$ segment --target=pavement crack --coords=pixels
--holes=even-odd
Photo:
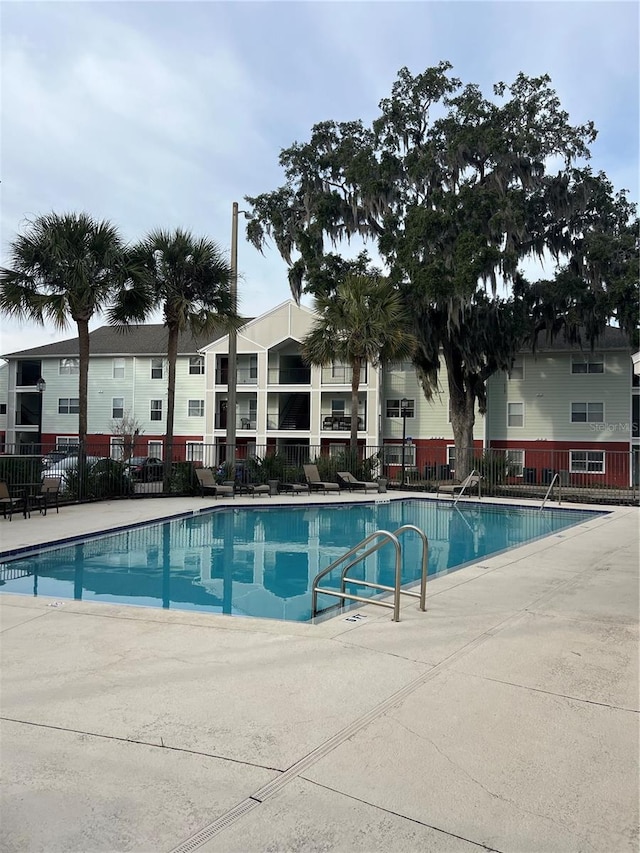
[[[563,822],[555,820],[547,814],[527,809],[515,801],[492,790],[471,774],[461,765],[455,761],[430,738],[423,734],[416,731],[393,716],[388,716],[394,723],[419,739],[430,744],[436,751],[441,756],[466,777],[491,797],[507,804],[518,812],[542,819],[575,835],[575,829]],[[582,842],[588,845],[591,849],[595,849],[585,837],[578,836]]]
[[[640,710],[617,705],[610,703],[587,699],[574,696],[514,682],[480,675],[460,669],[456,669],[452,672],[472,678],[477,678],[481,680],[513,687],[520,689],[565,699],[581,703],[588,704],[634,714],[640,714]]]
[[[446,830],[442,828],[410,816],[376,804],[328,785],[318,782],[303,775],[298,777],[313,785],[340,795],[355,802],[363,804],[385,813],[408,821],[432,830],[452,838],[455,838],[476,846],[491,853],[503,853],[500,850],[469,838]]]
[[[25,625],[40,618],[47,616],[52,611],[42,611],[36,615],[22,621],[14,625],[4,628],[0,629],[0,633],[4,634],[16,629],[20,628]]]
[[[244,760],[233,758],[219,754],[169,745],[160,736],[160,743],[133,738],[124,737],[54,725],[13,718],[0,715],[0,720],[22,725],[64,732],[124,743],[144,746],[186,754],[215,759],[236,764],[271,771],[282,775],[283,769]]]

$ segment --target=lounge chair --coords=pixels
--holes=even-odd
[[[284,493],[294,494],[303,493],[310,493],[310,488],[308,483],[278,483],[278,491]]]
[[[42,483],[40,493],[31,497],[31,502],[32,506],[38,509],[42,515],[46,515],[48,505],[55,505],[57,514],[59,511],[59,496],[62,478],[60,477],[44,477]]]
[[[0,504],[2,507],[3,517],[6,519],[8,511],[11,522],[13,513],[16,509],[21,509],[26,519],[28,512],[28,505],[24,494],[20,496],[12,495],[6,481],[0,481]]]
[[[234,489],[233,485],[222,485],[216,482],[211,469],[205,468],[200,469],[196,469],[196,474],[201,494],[204,498],[205,492],[213,494],[215,496],[234,496]]]
[[[464,481],[457,483],[439,483],[438,486],[437,493],[443,492],[453,495],[457,494],[464,490],[465,494],[474,488],[478,491],[478,495],[481,496],[481,477],[477,474],[471,474],[466,477]]]
[[[304,464],[303,468],[310,491],[323,491],[325,494],[330,491],[335,491],[340,492],[340,487],[338,483],[320,481],[320,478],[317,466],[314,464]]]
[[[249,484],[251,483],[245,485],[246,491],[254,497],[258,494],[266,494],[271,496],[271,491],[269,485],[265,484]]]
[[[358,481],[352,473],[348,472],[337,472],[338,481],[340,485],[346,488],[350,491],[358,490],[371,491],[379,491],[379,486],[377,482],[369,481]]]

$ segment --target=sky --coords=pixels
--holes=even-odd
[[[135,242],[153,229],[182,227],[215,240],[226,253],[230,249],[232,203],[277,188],[285,181],[278,160],[280,150],[307,139],[314,123],[330,119],[372,121],[403,65],[416,75],[444,59],[452,63],[454,76],[479,85],[488,97],[495,81],[511,82],[520,71],[532,76],[547,73],[574,125],[593,120],[600,134],[592,147],[592,167],[606,172],[616,188],[627,188],[633,201],[638,201],[639,103],[639,8],[636,2],[518,2],[454,2],[187,2],[3,2],[1,43],[2,103],[0,258],[7,264],[10,243],[34,216],[51,212],[84,211],[118,225],[125,240]],[[290,297],[286,266],[273,245],[262,255],[246,242],[242,220],[238,252],[240,310],[246,317],[259,315]],[[76,336],[75,325],[64,331],[1,318],[0,354]],[[96,317],[91,329],[105,323]]]

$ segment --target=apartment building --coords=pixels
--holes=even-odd
[[[133,326],[124,333],[107,325],[90,333],[91,352],[88,376],[88,439],[95,454],[118,456],[121,442],[116,423],[127,417],[138,430],[135,452],[141,455],[161,455],[166,422],[167,384],[167,330],[161,324]],[[3,399],[6,410],[4,441],[9,451],[40,444],[46,447],[61,447],[77,443],[78,419],[78,338],[70,339],[6,355],[6,390]],[[196,340],[188,333],[179,338],[176,373],[175,426],[176,441],[186,443],[192,438],[201,444],[204,426],[204,357],[199,349],[210,340]]]
[[[535,351],[522,351],[510,374],[496,373],[487,384],[487,416],[476,415],[473,449],[504,451],[512,475],[527,482],[544,482],[552,471],[626,486],[639,480],[640,376],[634,374],[629,343],[620,330],[609,327],[593,353],[559,340],[549,343],[541,338]],[[236,428],[238,455],[273,452],[299,456],[306,449],[337,455],[349,445],[351,409],[351,369],[337,362],[324,368],[308,366],[301,357],[301,342],[313,324],[313,312],[289,300],[247,323],[238,333]],[[122,444],[115,425],[126,415],[138,425],[135,454],[161,456],[166,418],[166,329],[160,325],[135,326],[125,334],[106,326],[92,332],[89,374],[89,441],[98,454],[117,456]],[[358,443],[370,453],[385,445],[384,462],[392,476],[404,464],[406,470],[420,477],[443,478],[456,471],[446,375],[443,368],[441,388],[432,401],[426,401],[411,363],[385,365],[384,370],[365,364],[359,392]],[[51,447],[74,443],[77,436],[78,341],[73,339],[4,356],[8,363],[0,372],[0,397],[5,407],[5,440],[8,449],[41,443]],[[213,465],[225,458],[228,392],[228,336],[199,341],[185,334],[180,338],[176,386],[175,437],[177,457]],[[47,386],[41,393],[36,384],[41,377]]]

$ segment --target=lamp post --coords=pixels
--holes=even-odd
[[[227,416],[226,425],[226,446],[227,460],[235,470],[236,443],[236,414],[237,380],[237,333],[234,327],[229,333],[228,372]],[[233,202],[232,209],[231,256],[231,295],[232,309],[235,313],[237,309],[237,260],[238,238],[238,223],[239,207],[237,202]],[[235,477],[234,471],[231,477]]]
[[[227,415],[226,426],[226,434],[227,462],[231,462],[235,470],[236,446],[236,413],[237,391],[237,331],[234,326],[229,333],[228,372]],[[232,210],[231,256],[230,262],[231,276],[230,286],[232,309],[237,315],[237,289],[238,273],[237,264],[238,242],[238,219],[241,212],[245,218],[250,220],[251,216],[247,211],[240,211],[238,203],[233,201]],[[231,459],[228,458],[229,450],[231,450]]]
[[[43,453],[42,440],[43,410],[43,395],[46,388],[46,381],[41,377],[36,381],[36,386],[39,396],[38,430],[38,439],[41,454]]]
[[[409,403],[408,399],[403,398],[400,402],[403,427],[402,438],[402,465],[401,486],[405,487],[406,460],[405,455],[406,433],[406,420],[407,414],[406,414]]]

